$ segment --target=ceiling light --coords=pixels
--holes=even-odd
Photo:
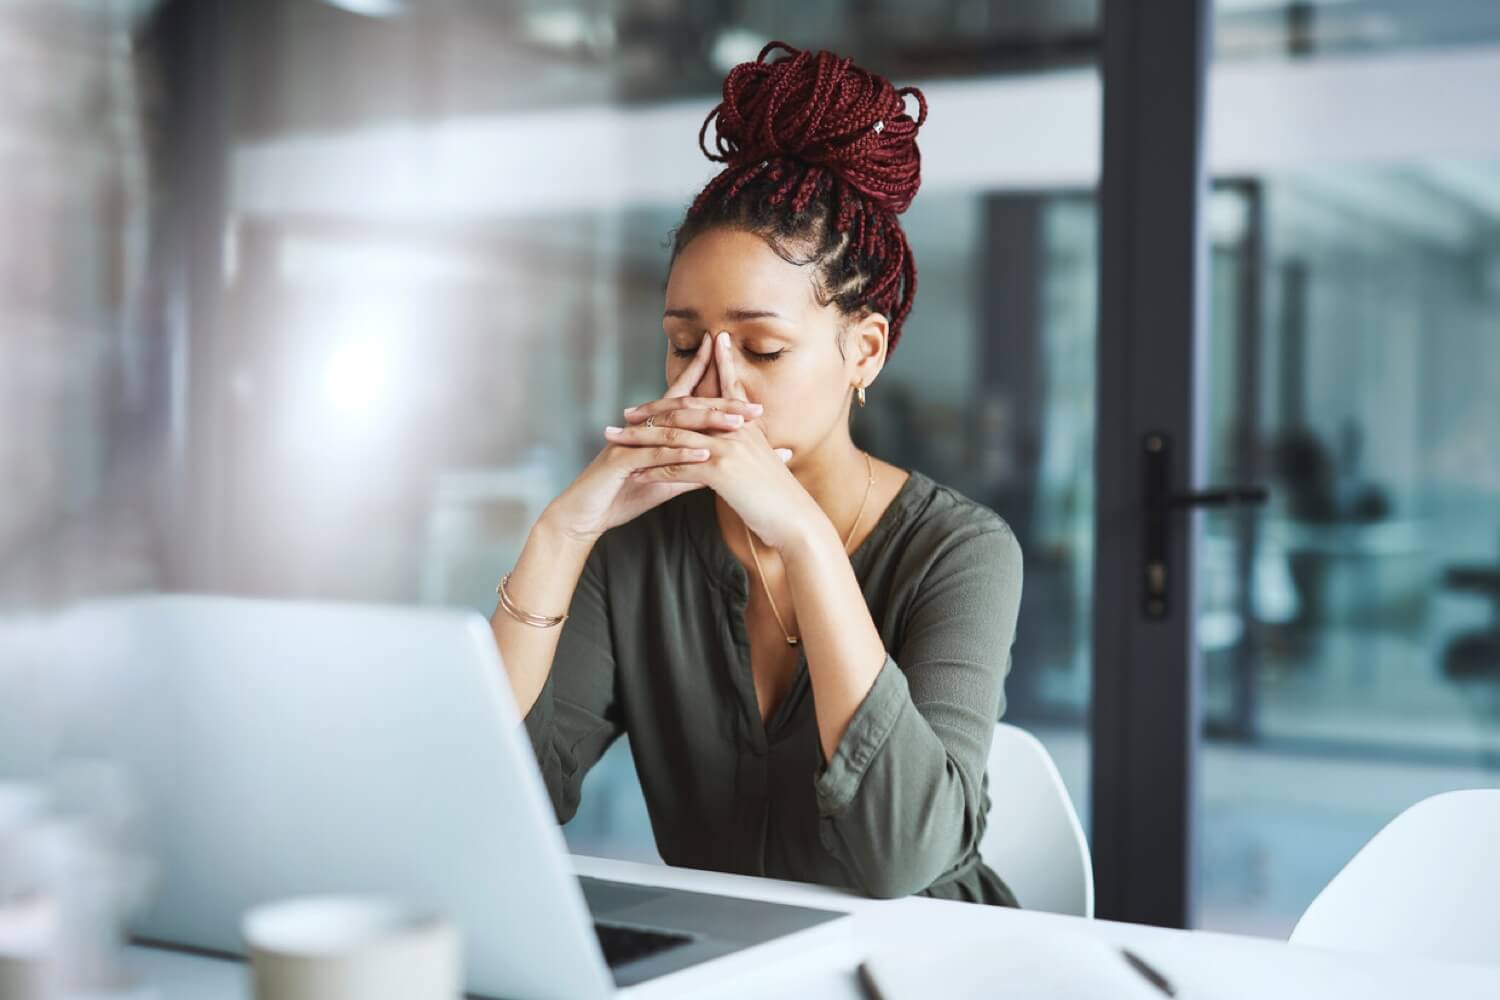
[[[374,18],[385,18],[397,16],[405,12],[406,6],[404,0],[324,0],[330,5],[352,13]]]

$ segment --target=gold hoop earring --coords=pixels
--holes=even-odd
[[[857,395],[858,404],[862,409],[866,404],[866,396],[863,384],[856,386],[857,390],[856,397]]]

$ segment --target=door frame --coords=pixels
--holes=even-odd
[[[1103,138],[1099,194],[1100,266],[1097,362],[1095,563],[1094,570],[1091,815],[1098,916],[1175,928],[1189,926],[1194,909],[1195,787],[1200,690],[1194,627],[1194,551],[1199,520],[1190,508],[1172,514],[1159,569],[1161,615],[1147,615],[1147,603],[1157,591],[1146,582],[1145,540],[1148,441],[1166,449],[1165,489],[1184,494],[1195,484],[1203,446],[1198,403],[1204,388],[1207,253],[1203,219],[1207,198],[1204,123],[1212,12],[1210,0],[1105,0],[1102,11]]]

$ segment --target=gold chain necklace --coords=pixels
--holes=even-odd
[[[799,637],[790,635],[771,595],[770,588],[760,561],[753,536],[746,523],[745,533],[768,603],[788,645],[795,646],[799,644]],[[850,554],[849,547],[866,507],[874,480],[873,465],[870,455],[866,451],[867,479],[865,492],[855,518],[844,540],[845,554]]]

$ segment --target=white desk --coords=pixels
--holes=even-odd
[[[855,914],[848,933],[768,963],[750,951],[700,970],[689,970],[635,991],[639,997],[800,998],[811,997],[862,1000],[853,972],[862,957],[890,948],[910,950],[995,928],[998,933],[1021,926],[1034,930],[1051,925],[1067,931],[1085,931],[1112,943],[1129,947],[1167,974],[1184,1000],[1200,997],[1229,1000],[1352,997],[1368,1000],[1379,998],[1500,998],[1500,969],[1312,949],[1268,940],[1197,931],[1180,931],[917,898],[879,902],[801,884],[579,857],[574,864],[580,874],[626,882],[666,886],[850,911]],[[136,947],[131,957],[161,992],[161,1000],[249,1000],[247,970],[238,963]],[[934,995],[941,995],[941,983],[934,983]]]

